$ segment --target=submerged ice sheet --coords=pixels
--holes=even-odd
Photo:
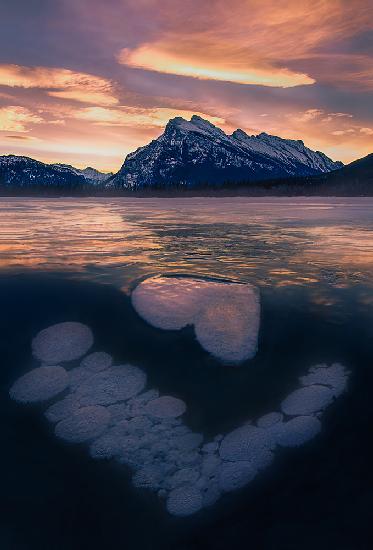
[[[51,399],[64,392],[61,399],[50,405],[45,414],[54,427],[56,436],[71,443],[87,443],[92,459],[112,459],[130,468],[133,473],[132,481],[134,486],[154,491],[165,501],[169,514],[182,517],[188,516],[214,504],[223,494],[243,488],[272,462],[279,447],[299,447],[314,438],[321,430],[320,413],[346,389],[349,374],[341,364],[317,365],[300,378],[298,387],[283,400],[280,411],[269,412],[254,423],[250,421],[226,434],[217,436],[211,441],[205,441],[203,435],[190,430],[182,420],[187,404],[173,396],[160,395],[156,389],[146,389],[146,374],[139,368],[132,365],[112,366],[112,358],[104,352],[96,352],[85,357],[80,364],[67,371],[62,366],[43,366],[33,370],[16,381],[10,390],[10,396],[17,401],[26,403]],[[76,344],[76,333],[70,333],[72,346]],[[68,330],[64,346],[68,349]],[[60,353],[61,345],[57,337],[57,347]],[[35,340],[40,341],[39,334]]]
[[[189,325],[193,325],[197,339],[203,348],[219,359],[227,363],[238,363],[251,358],[256,354],[260,319],[260,302],[258,289],[249,284],[227,283],[199,279],[171,277],[152,277],[140,283],[132,293],[132,302],[135,309],[140,316],[153,326],[167,330],[178,330]]]

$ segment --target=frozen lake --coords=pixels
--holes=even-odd
[[[235,198],[141,199],[2,199],[0,203],[0,304],[1,412],[4,423],[2,463],[3,506],[0,548],[31,549],[120,548],[157,549],[284,548],[357,550],[363,547],[370,529],[373,447],[370,440],[373,412],[371,404],[373,339],[373,198]],[[31,355],[31,339],[43,328],[66,321],[82,322],[92,328],[95,338],[94,350],[111,353],[116,364],[131,363],[146,373],[150,387],[184,401],[188,408],[183,420],[190,429],[209,438],[232,431],[243,423],[276,410],[312,365],[342,363],[350,375],[346,392],[324,413],[319,435],[298,449],[284,449],[269,468],[241,490],[224,495],[212,506],[187,519],[171,517],[156,494],[132,486],[128,469],[116,463],[91,460],[84,445],[72,445],[56,438],[39,405],[23,407],[9,399],[9,387],[35,365]],[[131,292],[141,282],[155,276],[183,277],[253,285],[260,292],[261,316],[257,354],[232,368],[222,363],[201,346],[190,326],[177,330],[163,330],[145,322],[131,304]],[[179,300],[176,292],[169,299]]]

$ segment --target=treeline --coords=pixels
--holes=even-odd
[[[80,184],[74,183],[66,185],[43,184],[21,185],[0,184],[0,196],[7,197],[15,196],[56,197],[103,197],[136,196],[146,197],[157,196],[165,196],[169,197],[178,196],[373,196],[373,178],[344,178],[334,173],[328,173],[321,176],[314,176],[271,180],[256,182],[249,181],[245,182],[226,181],[221,183],[211,182],[202,182],[191,184],[183,182],[178,182],[167,184],[155,184],[150,187],[127,189],[111,187],[105,187],[105,184]]]

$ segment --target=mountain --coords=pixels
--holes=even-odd
[[[64,167],[74,172],[79,175],[82,175],[85,179],[88,182],[99,185],[105,182],[109,178],[113,176],[113,173],[103,173],[91,167],[87,167],[83,169],[79,169],[74,167],[70,165],[62,164],[55,164],[51,166],[60,167]]]
[[[368,154],[367,156],[352,162],[340,169],[329,173],[310,178],[307,184],[309,188],[310,184],[315,189],[319,188],[330,194],[334,193],[348,195],[373,195],[373,154]],[[298,181],[303,185],[306,183],[303,178]]]
[[[93,184],[100,184],[110,176],[110,174],[103,174],[92,168],[88,168],[81,170],[75,168],[69,165],[59,164],[46,164],[28,157],[11,155],[0,156],[0,186],[7,187],[23,188],[28,187],[69,189],[80,189]]]
[[[370,154],[365,157],[352,162],[342,168],[312,176],[305,176],[268,180],[249,185],[224,186],[220,194],[245,195],[257,196],[262,195],[275,196],[273,195],[293,196],[373,196],[373,154]]]
[[[352,162],[344,167],[338,171],[339,177],[345,181],[366,183],[370,182],[373,186],[373,153],[372,153],[367,155],[367,156]]]
[[[284,139],[264,133],[252,137],[239,129],[228,136],[224,131],[198,116],[194,115],[189,122],[179,116],[170,120],[161,136],[127,156],[123,165],[119,172],[107,181],[106,185],[114,188],[135,189],[170,186],[174,184],[193,186],[200,184],[213,184],[249,182],[299,176],[309,176],[331,171],[343,167],[342,163],[333,161],[324,154],[307,148],[302,141]]]

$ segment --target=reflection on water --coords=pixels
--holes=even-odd
[[[321,282],[340,287],[360,282],[371,285],[373,258],[373,202],[372,198],[336,199],[251,199],[245,198],[225,199],[204,198],[184,199],[126,199],[90,199],[77,201],[72,199],[5,199],[0,206],[0,265],[2,269],[23,268],[78,272],[125,287],[129,272],[132,279],[151,273],[197,273],[272,286],[309,285]]]

